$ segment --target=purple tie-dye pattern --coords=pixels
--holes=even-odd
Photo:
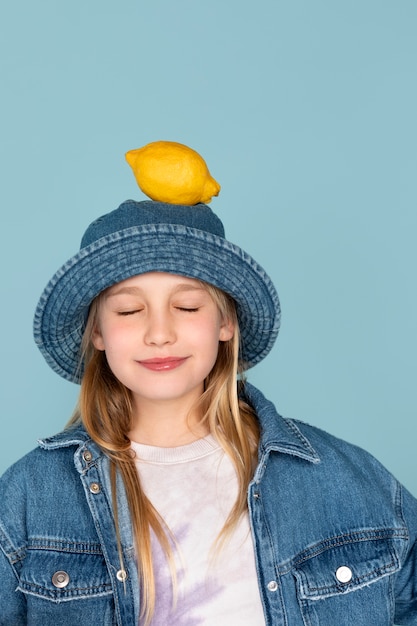
[[[177,569],[177,580],[178,590],[176,603],[174,607],[171,575],[166,558],[156,538],[152,536],[153,555],[156,580],[156,603],[152,626],[201,626],[205,623],[204,616],[204,606],[212,602],[215,597],[222,593],[223,586],[214,580],[203,575],[201,580],[192,585],[188,582],[186,594],[182,593],[185,580],[185,569],[182,567]],[[176,533],[176,539],[179,546],[184,541],[192,528],[190,524],[185,524],[181,531]],[[194,614],[197,609],[200,616]]]

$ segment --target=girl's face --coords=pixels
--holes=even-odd
[[[127,279],[108,289],[101,299],[98,309],[97,323],[93,333],[93,344],[96,349],[105,351],[108,363],[115,377],[132,391],[135,405],[139,412],[151,403],[171,403],[181,401],[189,408],[203,392],[205,379],[212,369],[217,358],[219,342],[231,339],[234,333],[233,322],[222,318],[218,308],[206,289],[196,280],[166,273],[152,272]]]

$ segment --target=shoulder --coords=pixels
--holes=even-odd
[[[62,462],[64,466],[68,463],[68,459],[73,459],[75,450],[89,440],[88,435],[82,427],[78,427],[65,430],[51,437],[39,440],[39,445],[8,468],[0,479],[0,491],[9,488],[17,489],[20,483],[24,486],[38,480],[45,481],[45,475],[50,472],[54,475],[60,467],[58,463]]]
[[[382,473],[390,473],[384,467],[373,455],[363,448],[353,443],[349,442],[305,421],[291,418],[284,418],[286,421],[291,423],[309,442],[322,462],[335,463],[344,465],[353,463],[356,467],[359,462],[379,469]]]
[[[365,497],[384,497],[392,503],[404,489],[390,472],[371,454],[362,448],[337,437],[319,428],[301,420],[283,417],[277,411],[273,403],[269,401],[255,388],[249,386],[249,399],[254,407],[261,425],[260,458],[268,459],[268,470],[281,478],[288,473],[288,476],[298,477],[298,481],[310,486],[313,491],[334,492],[344,488],[346,497],[355,492]]]
[[[291,418],[283,418],[295,427],[302,436],[306,438],[320,460],[323,472],[327,472],[329,476],[333,476],[333,484],[338,480],[347,483],[354,481],[362,485],[366,484],[370,486],[369,497],[373,491],[376,498],[379,489],[387,491],[394,500],[410,496],[417,508],[417,502],[415,495],[409,494],[407,490],[384,464],[370,452],[359,445],[349,442],[305,421]]]
[[[275,450],[279,452],[283,452],[293,457],[306,459],[316,465],[329,464],[334,464],[340,467],[364,463],[379,469],[383,473],[388,472],[383,467],[371,454],[359,446],[348,442],[329,433],[305,421],[297,419],[285,417],[279,414],[274,404],[265,398],[260,391],[251,385],[247,385],[248,397],[257,414],[261,428],[261,445],[265,451]]]
[[[63,491],[73,489],[79,482],[79,474],[75,465],[75,457],[77,450],[83,447],[89,440],[88,436],[83,428],[79,428],[66,430],[52,437],[39,441],[39,446],[27,454],[7,469],[0,479],[0,524],[2,519],[11,519],[13,510],[16,517],[24,518],[25,511],[28,506],[33,507],[39,500],[39,506],[44,505],[52,498],[52,493],[56,494],[59,489]]]

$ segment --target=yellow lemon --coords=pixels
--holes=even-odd
[[[148,144],[141,148],[128,151],[126,155],[126,160],[131,167],[140,189],[152,200],[175,204],[191,205],[209,202],[213,196],[217,196],[220,190],[220,186],[211,175],[204,160],[197,152],[183,144],[167,141],[157,141]]]

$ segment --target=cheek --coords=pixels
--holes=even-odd
[[[105,325],[101,329],[97,329],[93,335],[93,344],[96,349],[108,353],[124,349],[126,347],[131,344],[130,336],[128,330],[125,328],[121,328],[116,325],[109,326]]]
[[[227,332],[220,323],[220,321],[213,322],[213,319],[204,320],[193,328],[192,333],[194,343],[198,346],[199,345],[206,351],[217,354],[219,342],[225,340],[228,336]]]

